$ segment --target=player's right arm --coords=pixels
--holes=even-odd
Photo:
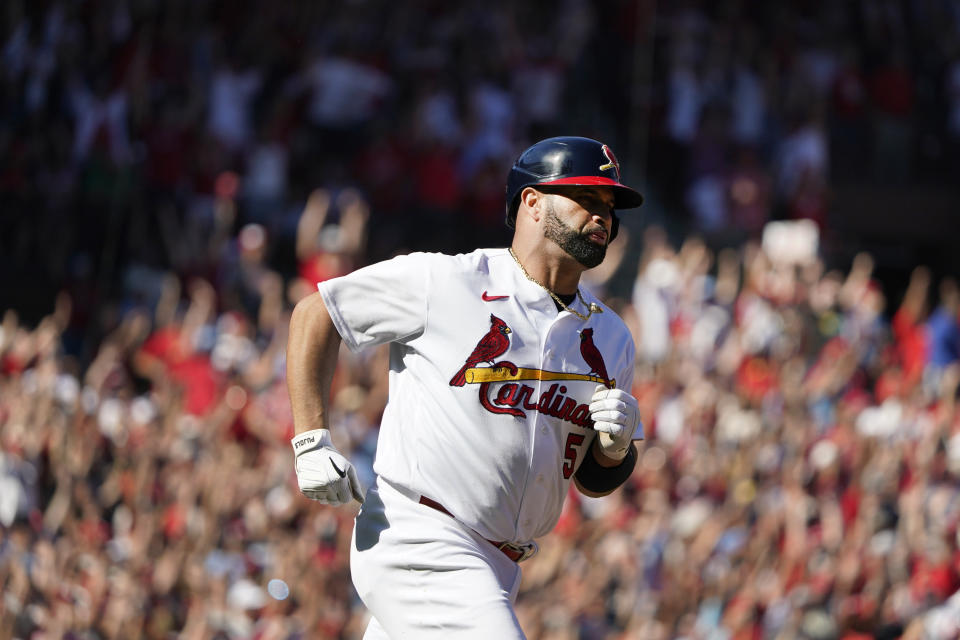
[[[287,353],[287,379],[296,435],[292,442],[297,458],[297,475],[301,490],[306,496],[331,504],[343,504],[353,497],[362,502],[362,494],[352,465],[333,448],[329,438],[327,409],[329,405],[331,383],[335,369],[341,341],[354,351],[381,344],[411,339],[421,334],[425,326],[428,292],[430,285],[429,255],[413,254],[375,263],[344,276],[324,281],[318,285],[318,291],[297,303],[291,317]]]
[[[304,495],[321,503],[337,505],[347,503],[353,498],[363,502],[363,494],[353,465],[333,447],[330,437],[327,410],[329,403],[331,383],[336,366],[341,338],[319,293],[314,293],[300,301],[295,307],[291,316],[286,358],[288,392],[290,397],[295,433],[292,443],[296,458],[295,463],[299,486]]]
[[[294,308],[290,320],[286,360],[287,387],[290,397],[296,435],[313,428],[329,428],[326,411],[332,378],[336,365],[341,339],[318,291],[300,300]]]

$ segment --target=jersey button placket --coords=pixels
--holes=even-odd
[[[552,348],[548,348],[543,352],[542,359],[542,368],[549,369],[551,365],[551,360],[554,352]],[[540,433],[543,435],[547,435],[549,431],[547,426],[541,421]]]
[[[539,443],[546,441],[550,433],[547,416],[539,411],[534,411],[530,434],[531,434],[530,465],[517,518],[517,526],[529,533],[532,526],[532,519],[529,515],[528,508],[529,501],[536,504],[544,499],[542,474],[537,474],[534,478],[534,483],[529,483],[529,479],[536,469],[538,462],[538,457],[543,454],[540,450],[544,445]],[[552,349],[546,346],[550,341],[550,334],[556,319],[547,329],[543,344],[540,351],[539,366],[540,370],[548,370],[551,363]],[[540,398],[546,385],[539,379],[536,383],[536,398]]]

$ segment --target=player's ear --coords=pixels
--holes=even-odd
[[[520,194],[520,206],[517,213],[518,217],[522,214],[531,216],[535,221],[539,221],[542,202],[545,194],[542,193],[531,187],[525,187]]]

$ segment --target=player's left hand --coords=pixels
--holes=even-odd
[[[620,389],[611,389],[601,384],[597,386],[589,404],[590,416],[594,423],[593,427],[598,433],[598,439],[604,455],[616,460],[621,460],[626,456],[638,426],[640,427],[639,437],[643,437],[640,423],[638,402],[630,393]]]

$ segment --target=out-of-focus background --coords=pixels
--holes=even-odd
[[[405,251],[506,246],[503,194],[507,170],[522,148],[550,135],[586,135],[610,143],[621,160],[624,180],[646,193],[644,208],[623,213],[621,235],[586,283],[624,316],[639,345],[635,385],[647,434],[637,472],[623,490],[598,501],[571,495],[557,528],[525,568],[517,613],[529,638],[956,638],[960,627],[960,419],[955,404],[960,381],[956,234],[960,191],[960,4],[957,0],[742,1],[560,0],[552,2],[92,0],[6,0],[0,17],[0,639],[360,638],[367,615],[349,583],[348,552],[354,509],[323,507],[299,496],[293,472],[283,354],[290,309],[317,282]],[[387,386],[384,350],[344,356],[334,384],[334,436],[368,483]]]

